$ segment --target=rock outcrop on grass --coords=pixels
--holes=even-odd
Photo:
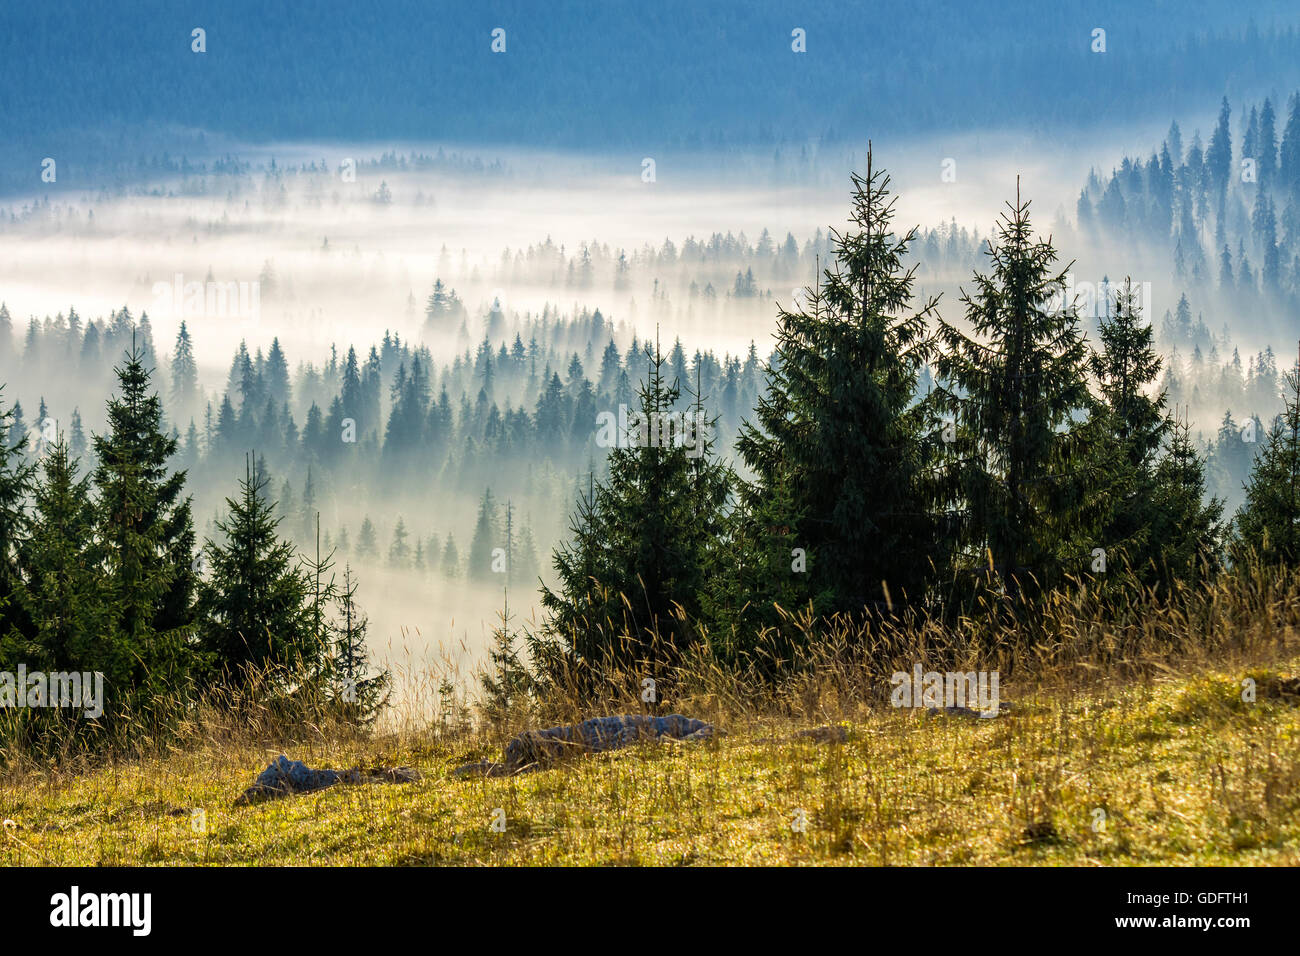
[[[594,717],[578,724],[526,731],[512,738],[505,748],[501,762],[484,760],[462,766],[453,771],[454,776],[482,776],[497,777],[543,769],[568,756],[607,751],[626,747],[640,740],[701,741],[724,733],[704,721],[677,714],[660,717],[640,714]]]
[[[291,761],[282,753],[260,773],[255,782],[235,802],[236,807],[291,795],[319,791],[340,783],[349,784],[400,783],[419,781],[420,776],[416,770],[406,767],[372,770],[353,769],[344,771],[311,768],[301,761]]]

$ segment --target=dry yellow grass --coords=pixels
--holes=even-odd
[[[425,775],[419,784],[348,786],[240,809],[230,804],[275,751],[251,743],[181,749],[165,757],[118,762],[86,772],[12,774],[0,789],[0,814],[8,820],[0,862],[15,864],[425,865],[558,864],[1279,864],[1300,864],[1300,708],[1293,699],[1262,697],[1251,705],[1240,702],[1241,673],[1220,672],[1068,695],[1047,692],[1017,697],[1015,712],[990,720],[858,707],[840,718],[850,733],[845,744],[777,739],[802,722],[772,719],[747,721],[716,742],[686,745],[652,744],[577,759],[550,770],[504,779],[456,781],[447,774],[455,764],[493,750],[487,739],[421,739],[418,735],[362,740],[303,738],[289,754],[315,765],[410,763]]]
[[[533,703],[491,728],[450,717],[364,735],[335,725],[303,723],[288,731],[239,711],[205,710],[172,741],[100,761],[68,758],[53,766],[18,756],[0,776],[0,863],[7,865],[318,865],[855,864],[876,865],[1295,865],[1300,862],[1300,698],[1290,693],[1300,662],[1300,603],[1295,579],[1269,578],[1212,591],[1194,605],[1136,614],[1131,622],[1090,620],[1078,603],[1054,625],[1059,640],[1032,661],[1009,635],[994,641],[991,659],[1009,666],[1001,690],[1012,711],[990,720],[892,708],[881,669],[939,652],[972,667],[978,659],[935,646],[933,633],[908,648],[893,634],[850,653],[828,650],[798,677],[768,688],[701,661],[663,708],[709,719],[728,733],[707,743],[651,744],[572,760],[545,771],[498,779],[452,779],[453,766],[496,755],[510,732],[541,721],[594,715],[574,701]],[[345,786],[237,809],[231,803],[280,751],[314,766],[411,765],[424,775],[419,783]],[[799,729],[828,724],[846,727],[846,741],[823,743],[791,737]],[[639,709],[633,680],[621,704],[615,692],[599,712]],[[1243,700],[1244,679],[1254,680],[1256,700]]]

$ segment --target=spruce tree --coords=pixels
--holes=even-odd
[[[358,557],[367,558],[373,558],[377,556],[377,538],[374,526],[368,515],[364,517],[358,536],[357,551]]]
[[[98,543],[94,537],[95,507],[91,499],[89,476],[77,477],[77,463],[70,458],[67,440],[60,434],[40,462],[40,473],[32,489],[33,507],[29,530],[18,550],[23,582],[21,592],[22,605],[34,624],[32,638],[35,653],[27,659],[28,668],[60,671],[102,672],[110,690],[110,700],[116,699],[118,690],[129,686],[133,666],[132,649],[112,625]]]
[[[200,600],[203,646],[219,679],[242,680],[247,668],[279,670],[282,675],[309,673],[323,658],[312,601],[313,583],[298,561],[294,546],[279,537],[275,503],[266,496],[270,480],[261,467],[247,462],[245,477],[239,481],[239,497],[226,499],[228,514],[214,523],[223,540],[209,540],[204,549],[210,573],[203,585]]]
[[[552,562],[558,579],[555,589],[544,585],[541,600],[547,616],[542,633],[530,636],[530,650],[538,666],[549,671],[558,665],[598,671],[605,666],[654,668],[675,662],[691,644],[707,573],[714,561],[722,513],[730,488],[730,471],[715,459],[710,435],[714,422],[700,414],[692,421],[672,414],[680,394],[678,382],[664,382],[665,358],[658,349],[646,351],[650,374],[640,388],[640,413],[636,428],[608,453],[608,477],[592,483],[592,501],[582,504],[571,520],[572,538],[555,549]]]
[[[8,447],[20,449],[24,454],[31,454],[28,427],[25,421],[21,401],[15,401],[8,416],[9,422],[7,433],[3,436],[7,441]]]
[[[517,534],[517,540],[513,541],[510,550],[509,581],[513,587],[531,591],[537,587],[539,570],[535,541],[531,527],[527,524],[523,524]]]
[[[169,471],[168,460],[176,453],[176,441],[163,432],[161,400],[150,389],[152,371],[144,367],[142,350],[134,346],[123,366],[114,369],[119,381],[119,394],[107,403],[108,433],[92,437],[96,462],[93,479],[97,492],[96,537],[102,549],[113,626],[137,659],[133,681],[163,690],[176,690],[193,664],[194,597],[196,581],[193,563],[195,540],[189,497],[184,496],[185,471]]]
[[[1135,468],[1146,467],[1160,447],[1169,425],[1165,412],[1167,398],[1162,392],[1153,399],[1145,393],[1159,375],[1163,363],[1154,346],[1154,330],[1142,317],[1138,309],[1137,294],[1128,278],[1116,292],[1114,313],[1102,319],[1100,327],[1101,352],[1092,354],[1089,364],[1101,392],[1115,436],[1123,447],[1125,455]]]
[[[301,501],[301,518],[304,537],[309,538],[312,533],[319,534],[319,513],[316,509],[316,487],[313,477],[312,469],[309,463]]]
[[[350,719],[363,724],[372,722],[387,702],[392,673],[386,669],[376,671],[372,669],[365,643],[368,621],[357,600],[359,585],[349,565],[345,565],[343,581],[337,592],[331,659],[332,673],[332,699],[335,709]]]
[[[83,462],[88,450],[83,423],[78,409],[74,408],[70,423],[69,446],[69,454],[74,461]]]
[[[1220,543],[1222,504],[1204,500],[1204,464],[1188,437],[1187,428],[1168,417],[1166,393],[1146,394],[1161,372],[1162,361],[1155,350],[1153,328],[1141,320],[1132,284],[1127,280],[1116,296],[1114,314],[1101,322],[1102,352],[1093,354],[1090,365],[1101,394],[1088,428],[1081,430],[1089,459],[1074,470],[1081,482],[1080,496],[1089,502],[1078,511],[1100,516],[1078,543],[1078,550],[1091,554],[1090,548],[1101,547],[1107,557],[1106,573],[1114,577],[1121,569],[1129,573],[1123,581],[1164,590],[1176,580],[1191,580],[1215,561]]]
[[[32,466],[26,462],[23,453],[27,438],[24,433],[15,444],[8,438],[15,418],[13,409],[6,409],[3,403],[2,386],[0,386],[0,649],[11,643],[24,646],[33,636],[32,620],[18,597],[21,580],[18,564],[18,549],[24,537],[27,519],[25,501],[32,477]],[[17,649],[0,653],[0,663],[17,663]]]
[[[1207,498],[1204,461],[1191,439],[1189,426],[1185,421],[1173,423],[1165,452],[1156,468],[1150,499],[1148,532],[1150,543],[1149,563],[1141,569],[1139,580],[1154,585],[1157,592],[1166,592],[1177,582],[1194,583],[1211,575],[1218,569],[1226,530],[1222,518],[1224,506],[1217,498]]]
[[[499,614],[499,622],[492,634],[492,641],[488,654],[488,667],[479,677],[482,696],[480,711],[484,718],[501,729],[512,708],[525,698],[532,686],[531,676],[519,649],[516,635],[512,627],[512,619],[507,602]]]
[[[1016,200],[1001,217],[994,243],[986,250],[992,271],[974,274],[974,293],[961,293],[967,320],[976,338],[941,320],[939,333],[947,348],[937,361],[940,400],[953,419],[946,472],[946,497],[962,517],[962,540],[968,560],[977,571],[991,564],[1006,592],[1014,597],[1037,585],[1049,587],[1078,555],[1069,554],[1063,531],[1074,523],[1069,510],[1077,504],[1079,458],[1068,431],[1091,403],[1085,376],[1087,348],[1074,303],[1064,302],[1066,270],[1054,271],[1057,254],[1050,240],[1033,238],[1027,201],[1021,201],[1018,186]]]
[[[1294,567],[1300,565],[1300,364],[1285,376],[1287,389],[1284,411],[1277,417],[1269,431],[1262,451],[1255,461],[1251,475],[1245,486],[1246,500],[1236,517],[1235,550],[1242,559],[1250,549],[1266,561]]]
[[[335,550],[329,545],[327,533],[325,548],[322,552],[319,512],[314,515],[314,525],[311,539],[314,545],[310,555],[302,560],[302,569],[311,588],[311,625],[314,638],[319,646],[326,649],[329,644],[328,608],[339,596],[334,573],[334,560]]]
[[[1076,553],[1091,555],[1098,546],[1106,555],[1108,574],[1122,567],[1142,573],[1148,569],[1158,545],[1150,536],[1157,455],[1171,425],[1165,413],[1166,395],[1162,392],[1152,399],[1145,392],[1158,376],[1162,363],[1154,347],[1154,330],[1141,321],[1132,284],[1128,279],[1116,294],[1113,314],[1109,308],[1100,325],[1101,351],[1092,353],[1089,364],[1101,396],[1092,406],[1088,423],[1078,431],[1087,457],[1074,472],[1083,486],[1080,496],[1090,502],[1093,521],[1076,523],[1074,546]]]
[[[1222,100],[1217,124],[1205,154],[1205,163],[1211,182],[1221,198],[1230,179],[1233,152],[1229,124],[1231,111],[1226,96]]]
[[[461,573],[459,551],[455,543],[453,534],[449,532],[447,536],[440,563],[443,575],[447,578],[453,580],[459,578]]]
[[[174,419],[182,420],[193,412],[199,396],[198,376],[192,341],[186,323],[182,320],[177,336],[171,367],[172,384],[171,397],[174,404],[172,410]]]
[[[14,354],[13,329],[12,317],[5,302],[0,302],[0,357],[9,358]]]
[[[391,567],[404,569],[410,567],[411,557],[408,541],[409,535],[405,527],[404,521],[399,514],[393,533],[393,539],[388,552],[388,562]]]
[[[852,175],[852,228],[831,234],[836,258],[816,287],[806,290],[807,306],[779,312],[776,351],[767,375],[766,394],[757,402],[756,421],[743,424],[736,448],[755,479],[740,486],[740,513],[745,524],[736,531],[736,556],[745,565],[733,603],[749,601],[766,614],[777,599],[795,603],[790,612],[811,601],[818,612],[862,612],[865,606],[878,610],[923,602],[945,555],[945,530],[931,509],[930,475],[937,455],[932,404],[917,397],[918,375],[932,352],[928,324],[938,299],[913,304],[914,268],[902,265],[917,229],[895,235],[888,176],[875,166],[869,149],[866,176]],[[794,548],[803,549],[808,568],[802,573],[792,569]]]
[[[504,548],[505,542],[501,528],[497,505],[490,489],[486,489],[480,503],[477,520],[471,542],[468,571],[470,579],[483,582],[489,582],[495,580],[493,551],[498,548]]]

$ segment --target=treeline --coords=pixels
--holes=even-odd
[[[569,540],[553,554],[558,583],[543,591],[546,624],[526,637],[535,678],[558,681],[616,671],[662,675],[691,651],[772,671],[789,664],[810,622],[837,617],[934,620],[952,625],[973,615],[1011,616],[1033,635],[1038,608],[1061,590],[1093,589],[1112,602],[1116,615],[1140,601],[1160,601],[1251,559],[1295,565],[1300,559],[1300,373],[1288,374],[1285,412],[1266,428],[1236,521],[1226,521],[1222,503],[1206,495],[1204,461],[1158,386],[1162,364],[1133,286],[1125,282],[1093,343],[1075,306],[1060,295],[1067,277],[1052,243],[1033,236],[1028,203],[1017,196],[1001,220],[984,269],[961,296],[966,332],[940,316],[937,299],[916,300],[905,256],[917,233],[894,234],[887,178],[868,157],[866,176],[854,176],[852,228],[835,236],[837,256],[798,308],[779,313],[775,354],[755,416],[742,427],[736,448],[749,477],[740,478],[718,458],[716,445],[692,458],[688,441],[640,441],[611,453],[608,477],[580,500]],[[639,396],[643,415],[658,416],[679,402],[679,382],[656,352]],[[494,658],[499,670],[521,666],[504,631]],[[926,366],[936,369],[933,385],[916,398]]]
[[[1243,359],[1239,348],[1234,345],[1226,327],[1218,334],[1211,333],[1201,317],[1193,327],[1187,296],[1182,295],[1173,313],[1167,311],[1161,323],[1158,341],[1165,358],[1161,382],[1171,404],[1243,412],[1249,415],[1271,414],[1279,405],[1282,392],[1282,376],[1275,351],[1269,346]]]
[[[766,281],[793,281],[814,273],[818,258],[825,258],[830,249],[830,238],[819,229],[801,243],[789,232],[781,239],[764,228],[755,241],[743,233],[714,233],[706,238],[687,237],[678,244],[667,238],[658,246],[643,244],[642,248],[629,250],[593,240],[581,242],[570,250],[550,239],[517,250],[503,249],[498,268],[491,273],[492,280],[513,284],[537,283],[555,287],[586,289],[600,286],[620,291],[631,290],[635,279],[638,290],[649,286],[653,300],[669,295],[669,277],[676,278],[689,299],[753,298],[773,295],[771,288],[760,287],[755,272]],[[451,261],[444,247],[440,261]]]
[[[1126,157],[1104,182],[1093,171],[1077,202],[1078,223],[1085,236],[1097,234],[1131,242],[1153,242],[1172,251],[1177,277],[1203,287],[1214,288],[1240,302],[1283,304],[1293,312],[1300,300],[1300,93],[1293,93],[1283,105],[1267,97],[1242,115],[1234,138],[1229,101],[1224,96],[1215,127],[1206,143],[1197,129],[1185,147],[1181,128],[1174,122],[1160,148],[1147,159]]]
[[[549,238],[522,248],[504,248],[492,268],[473,263],[462,249],[459,255],[442,245],[434,267],[441,276],[455,275],[476,285],[486,281],[506,287],[537,286],[569,291],[611,291],[639,295],[662,308],[676,298],[703,308],[786,294],[794,281],[803,282],[814,273],[817,260],[829,258],[829,238],[819,229],[801,242],[789,231],[782,239],[763,229],[756,240],[729,231],[632,248],[614,247],[597,239],[584,240],[569,248]],[[263,211],[276,211],[290,204],[311,209],[347,202],[400,203],[417,207],[436,203],[423,189],[394,191],[385,179],[342,187],[335,172],[313,161],[297,169],[277,167],[274,160],[256,176],[228,177],[211,186],[204,177],[182,179],[167,196],[216,195],[224,198],[223,215],[196,224],[209,239],[241,234],[250,201]],[[46,199],[17,209],[0,207],[0,234],[9,229],[30,236],[66,234],[93,236],[98,229],[93,209],[50,202]],[[259,275],[260,293],[264,300],[294,298],[291,278],[278,283],[268,262]],[[342,251],[325,235],[317,252],[323,257]],[[375,286],[404,279],[375,274],[368,278]],[[945,263],[954,246],[945,240]],[[146,289],[153,284],[146,277],[140,284]],[[162,195],[155,186],[149,195]]]
[[[35,461],[23,454],[30,435],[0,442],[0,673],[102,673],[105,690],[104,713],[94,724],[60,721],[60,702],[30,697],[28,687],[8,688],[25,699],[3,701],[3,743],[42,741],[52,727],[113,732],[133,721],[136,732],[154,733],[180,717],[207,691],[240,687],[255,679],[264,693],[322,701],[339,714],[368,720],[382,701],[388,674],[370,672],[364,647],[366,620],[357,605],[357,584],[349,567],[336,574],[333,556],[318,549],[308,557],[280,536],[266,476],[250,459],[213,537],[197,542],[184,470],[173,468],[177,442],[163,430],[162,406],[138,347],[117,370],[119,389],[107,405],[107,428],[91,437],[93,466],[84,471],[62,430],[44,443]],[[0,435],[13,425],[13,410],[0,403]]]
[[[1186,418],[1205,420],[1211,415],[1219,415],[1217,430],[1207,435],[1197,429],[1198,444],[1207,452],[1207,484],[1214,496],[1233,504],[1241,502],[1243,490],[1267,432],[1264,420],[1272,421],[1283,402],[1284,375],[1279,369],[1278,357],[1270,345],[1243,360],[1225,325],[1219,334],[1212,333],[1201,314],[1193,324],[1191,305],[1183,293],[1174,310],[1166,312],[1160,324],[1157,339],[1165,356],[1159,385],[1171,408],[1182,409]]]
[[[285,536],[303,545],[314,540],[316,512],[324,514],[323,541],[355,560],[457,577],[489,573],[464,559],[476,528],[453,507],[434,512],[422,504],[430,493],[482,502],[486,489],[501,503],[513,501],[516,554],[524,562],[534,539],[560,533],[558,518],[575,489],[574,476],[603,468],[605,449],[597,445],[596,415],[636,403],[634,383],[646,374],[641,342],[595,310],[567,316],[547,305],[539,315],[508,315],[498,307],[483,317],[483,337],[474,345],[468,331],[469,312],[453,291],[437,281],[424,306],[427,335],[469,343],[448,362],[437,364],[429,348],[389,334],[367,350],[332,348],[325,363],[302,361],[294,367],[276,339],[266,351],[241,345],[233,356],[224,388],[216,394],[200,386],[195,343],[183,322],[169,356],[159,358],[147,313],[135,318],[125,307],[106,319],[83,320],[74,309],[43,320],[32,317],[18,345],[9,311],[0,304],[0,364],[18,393],[9,427],[11,445],[30,431],[42,436],[56,425],[66,431],[72,456],[93,463],[95,453],[76,401],[109,388],[112,356],[137,344],[144,367],[162,366],[166,393],[163,430],[177,443],[177,464],[188,472],[197,500],[217,510],[248,449],[255,450],[264,474],[272,476]],[[762,386],[762,362],[753,346],[742,356],[687,349],[678,339],[668,353],[673,372],[716,398],[722,433],[733,436]],[[366,501],[384,501],[383,509],[367,514]],[[504,513],[488,522],[501,530],[505,531]],[[47,404],[47,390],[62,406]]]

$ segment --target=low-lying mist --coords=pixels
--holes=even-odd
[[[667,298],[653,316],[668,338],[679,335],[700,347],[737,350],[771,335],[771,306],[714,316],[686,301],[691,280],[724,294],[735,278],[724,269],[688,267],[633,275],[625,288],[609,273],[577,278],[515,267],[520,254],[547,242],[573,256],[587,243],[609,248],[613,257],[728,232],[756,243],[765,228],[779,245],[789,232],[801,245],[846,220],[849,170],[865,167],[865,147],[849,152],[778,148],[770,154],[667,155],[566,155],[495,150],[489,154],[404,145],[375,157],[373,146],[288,144],[210,163],[204,173],[176,174],[130,191],[65,190],[24,218],[25,200],[12,203],[17,219],[0,227],[5,301],[16,316],[55,314],[73,305],[85,316],[128,305],[135,314],[148,310],[160,341],[170,341],[184,317],[205,356],[228,356],[242,338],[266,349],[274,336],[294,355],[319,355],[333,342],[374,341],[388,328],[410,338],[420,332],[423,303],[436,276],[453,285],[472,312],[486,311],[495,300],[519,312],[578,302],[615,319],[645,325],[657,291]],[[933,228],[953,221],[985,238],[1017,187],[1035,200],[1036,222],[1044,232],[1066,229],[1079,188],[1094,165],[1104,168],[1130,140],[1149,141],[1161,132],[1145,130],[1105,143],[1083,139],[1075,152],[1021,133],[962,137],[954,141],[875,143],[876,160],[890,171],[898,198],[899,222]],[[220,316],[178,306],[159,284],[174,288],[179,283],[260,283],[257,313],[236,308]],[[781,302],[815,275],[811,269],[754,277]],[[1152,271],[1126,257],[1122,266],[1099,250],[1067,249],[1089,271]],[[203,369],[211,388],[222,383],[223,365]],[[927,285],[954,285],[965,275],[928,276]]]
[[[41,400],[62,429],[76,409],[89,432],[100,429],[111,380],[78,378],[58,354],[22,351],[30,320],[76,311],[83,323],[127,307],[137,320],[147,313],[157,350],[158,388],[168,393],[171,352],[183,320],[194,345],[200,396],[172,420],[179,436],[215,417],[234,380],[231,360],[243,342],[250,353],[269,353],[277,341],[299,385],[355,347],[360,360],[388,334],[426,353],[443,385],[487,343],[491,352],[598,311],[620,354],[629,352],[634,336],[716,353],[719,361],[768,356],[776,314],[830,262],[830,228],[846,222],[850,169],[865,172],[866,153],[780,147],[767,154],[566,155],[405,145],[381,151],[359,144],[290,144],[208,159],[203,169],[169,173],[135,190],[66,189],[0,211],[0,297],[14,318],[13,344],[0,350],[6,402],[21,400],[31,423]],[[567,458],[515,461],[512,469],[393,473],[389,487],[361,489],[312,472],[323,529],[331,546],[356,541],[364,521],[374,522],[372,553],[348,559],[361,571],[360,603],[370,617],[369,644],[377,662],[395,667],[399,694],[414,701],[421,693],[400,678],[428,660],[464,674],[480,662],[503,603],[503,587],[431,568],[394,567],[388,554],[399,516],[412,544],[442,550],[453,533],[463,556],[469,551],[476,506],[486,486],[530,530],[541,574],[598,452],[580,442]],[[1052,236],[1081,288],[1128,277],[1150,288],[1145,304],[1154,322],[1184,294],[1166,249],[1102,239],[1076,224],[1073,205],[1092,168],[1107,169],[1123,149],[1149,149],[1164,131],[1145,128],[1071,142],[995,133],[953,141],[875,142],[874,160],[892,173],[899,223],[922,227],[914,251],[919,295],[943,293],[940,312],[952,322],[961,318],[958,290],[983,263],[982,246],[1016,188],[1033,199],[1036,229]],[[1271,344],[1289,356],[1282,322],[1269,314],[1243,323],[1230,298],[1209,294],[1191,305],[1214,334],[1226,325],[1243,351]],[[549,372],[567,378],[568,354],[549,342],[546,366],[498,383],[490,398],[505,409],[529,406]],[[203,535],[233,489],[242,457],[228,455],[219,474],[196,475],[195,523]],[[359,454],[376,456],[395,397],[397,368],[385,368],[371,446],[363,434]],[[307,508],[305,471],[271,462],[274,481]],[[535,589],[516,585],[508,597],[515,624],[538,617]],[[284,401],[296,429],[305,426],[317,396],[300,387]],[[577,357],[586,377],[596,379],[602,358],[591,342]],[[1223,410],[1209,400],[1191,414],[1211,432]],[[438,280],[455,305],[434,315],[429,301]],[[458,414],[474,402],[478,379],[472,390],[449,396]],[[320,392],[322,415],[332,393]]]

